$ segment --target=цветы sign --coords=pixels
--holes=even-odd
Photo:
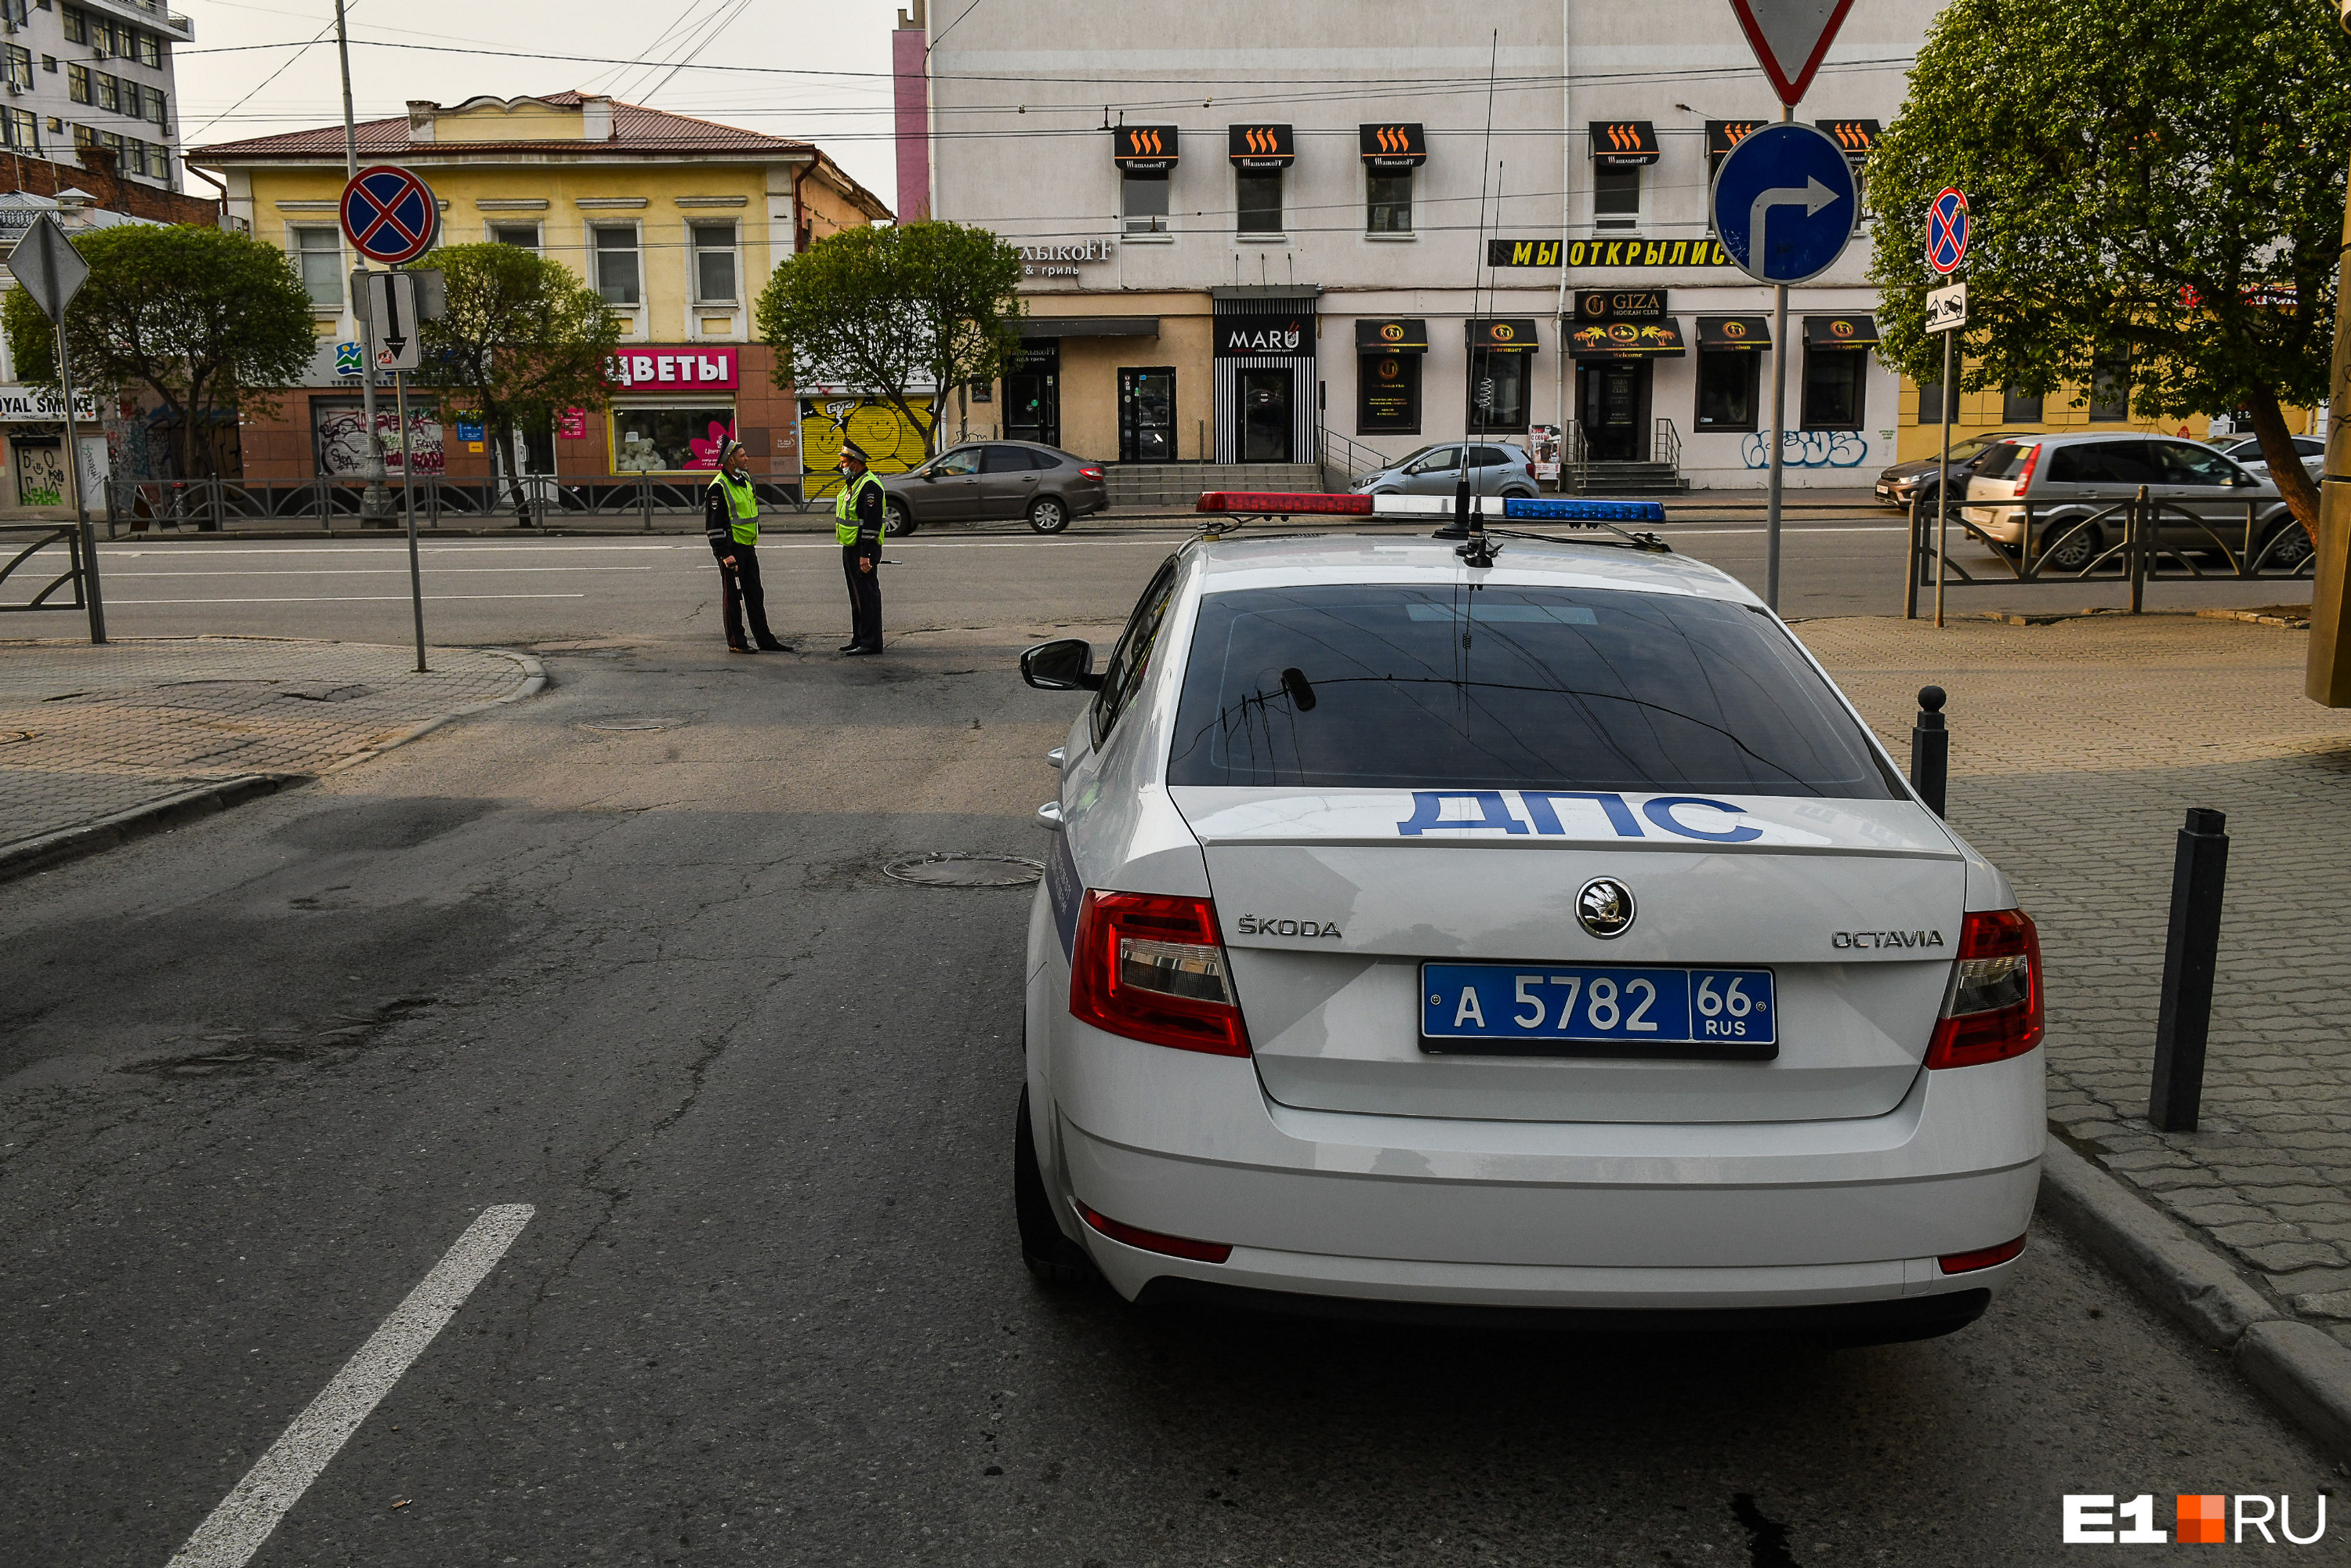
[[[615,388],[634,391],[684,391],[735,390],[737,385],[737,349],[730,346],[690,346],[668,347],[656,345],[623,350],[608,361],[607,379]]]

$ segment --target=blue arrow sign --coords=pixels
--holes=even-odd
[[[1801,283],[1830,268],[1843,253],[1859,222],[1858,187],[1844,152],[1829,136],[1810,125],[1779,121],[1746,135],[1724,158],[1712,187],[1711,210],[1719,237],[1736,266],[1761,282],[1784,285]]]

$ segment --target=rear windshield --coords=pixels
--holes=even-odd
[[[1555,588],[1422,588],[1378,585],[1240,591],[1204,598],[1187,665],[1167,775],[1170,785],[1389,789],[1540,787],[1630,792],[1679,791],[1886,799],[1895,793],[1859,728],[1784,632],[1764,615],[1732,603],[1679,596]]]
[[[2004,443],[1986,453],[1976,468],[1977,475],[1987,479],[1999,480],[2013,478],[2021,470],[2026,456],[2034,448],[2030,444]]]

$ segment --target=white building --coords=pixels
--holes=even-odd
[[[183,188],[176,156],[180,133],[172,47],[193,40],[193,22],[155,0],[0,0],[0,148],[59,162],[75,162],[78,148],[100,147],[112,154],[124,178],[174,192]]]
[[[1524,441],[1563,423],[1570,450],[1601,461],[1668,461],[1698,486],[1762,483],[1773,354],[1789,355],[1790,483],[1846,486],[1893,456],[1898,378],[1875,361],[1865,232],[1834,269],[1792,297],[1789,346],[1768,344],[1771,291],[1739,274],[1710,239],[1705,201],[1714,162],[1746,128],[1779,117],[1772,92],[1721,0],[1604,6],[1566,0],[1469,0],[1437,10],[1327,1],[1195,0],[1178,13],[1061,0],[994,0],[980,8],[929,8],[929,205],[938,217],[992,227],[1029,252],[1028,355],[986,407],[969,408],[972,431],[1044,440],[1103,461],[1317,461],[1353,466],[1469,433]],[[1833,126],[1860,156],[1904,97],[1904,73],[1937,7],[1931,0],[1884,0],[1853,11],[1800,115]]]

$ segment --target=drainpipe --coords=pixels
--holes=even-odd
[[[1573,0],[1561,0],[1562,47],[1562,162],[1559,243],[1561,275],[1554,321],[1556,337],[1554,419],[1557,431],[1553,452],[1558,466],[1554,489],[1564,495],[1566,437],[1565,372],[1567,366],[1569,339],[1567,322],[1570,193],[1573,163],[1571,143],[1573,118],[1572,110],[1572,22]]]

